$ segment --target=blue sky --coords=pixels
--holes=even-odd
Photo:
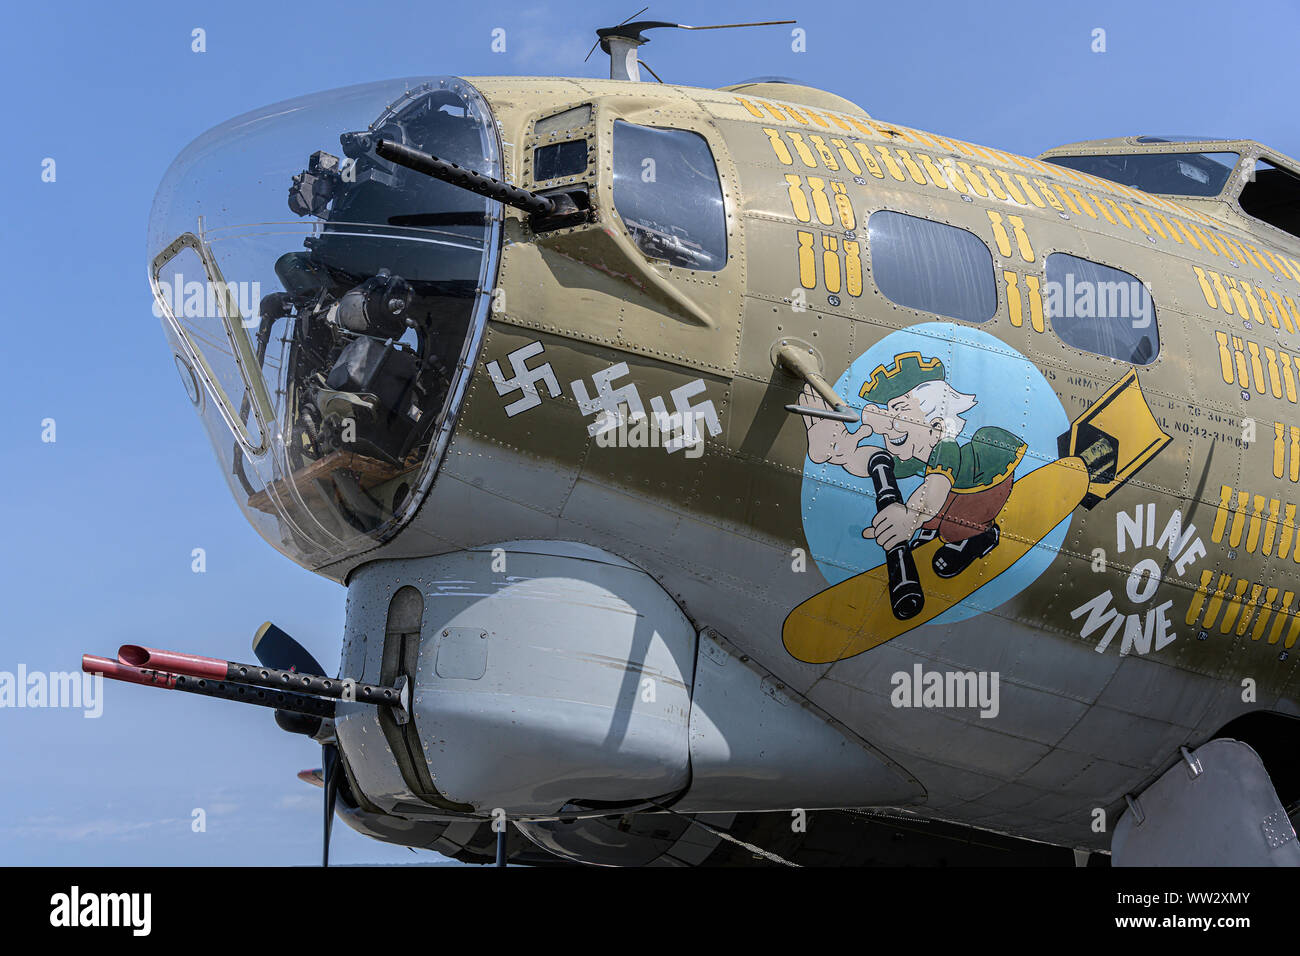
[[[18,4],[9,10],[0,44],[7,137],[0,159],[4,217],[0,246],[7,288],[19,297],[6,310],[0,447],[3,460],[0,671],[72,671],[85,651],[109,655],[126,641],[247,660],[252,632],[268,617],[297,636],[330,668],[337,662],[345,591],[302,570],[265,545],[237,511],[181,385],[151,306],[145,274],[145,228],[154,190],[172,158],[196,135],[239,113],[300,94],[384,78],[422,74],[604,75],[604,55],[582,62],[596,29],[634,13],[636,0],[615,3],[283,4],[229,0],[220,4],[133,3],[128,14],[102,4]],[[1185,133],[1253,137],[1300,156],[1300,126],[1290,75],[1300,12],[1296,2],[1144,4],[1132,3],[806,3],[748,0],[743,3],[656,3],[644,17],[711,22],[799,17],[808,51],[792,52],[789,27],[713,33],[656,32],[643,56],[666,81],[714,87],[762,75],[784,75],[843,94],[881,118],[1031,155],[1063,142],[1130,133]],[[306,864],[319,859],[319,792],[296,780],[295,771],[319,763],[312,742],[277,731],[269,711],[110,683],[102,717],[88,720],[75,710],[0,709],[0,864]],[[340,824],[333,839],[336,862],[412,862],[433,857],[367,841]],[[207,573],[192,574],[190,554],[206,549]],[[1091,52],[1093,28],[1106,30],[1107,53]],[[206,30],[207,52],[191,52],[193,28]],[[506,28],[506,53],[490,50],[495,27]],[[191,832],[193,809],[206,810],[207,832]],[[56,160],[56,182],[41,182],[42,160]],[[46,418],[56,421],[56,443],[40,440]]]

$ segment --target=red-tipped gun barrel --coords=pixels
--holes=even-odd
[[[114,680],[172,689],[175,685],[175,675],[151,670],[145,670],[102,657],[87,654],[82,657],[82,670],[87,673],[97,673]]]
[[[404,694],[400,688],[366,684],[347,679],[338,679],[222,660],[195,655],[128,644],[119,647],[119,663],[137,669],[155,669],[185,676],[272,688],[346,701],[405,708]]]
[[[227,661],[179,652],[168,651],[127,644],[119,648],[118,661],[122,664],[136,668],[160,670],[172,673],[218,680],[226,680],[229,666]]]
[[[335,713],[335,701],[292,691],[271,689],[240,683],[137,667],[93,655],[83,655],[82,670],[88,673],[98,673],[110,679],[247,703],[323,718],[332,718]]]

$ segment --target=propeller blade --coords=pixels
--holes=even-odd
[[[306,648],[285,632],[270,622],[266,622],[259,629],[253,640],[252,649],[256,657],[264,666],[284,670],[294,670],[298,672],[319,675],[327,673]]]
[[[259,629],[253,640],[252,649],[259,662],[269,668],[318,675],[326,673],[310,652],[292,637],[270,622],[265,622]],[[322,746],[322,767],[320,772],[324,793],[324,809],[322,855],[322,867],[328,867],[331,832],[340,780],[339,754],[337,744],[327,743]],[[294,715],[276,711],[276,722],[284,729],[291,732],[313,735],[320,730],[320,720],[311,721],[303,720]]]
[[[322,771],[324,779],[324,818],[322,860],[322,867],[328,867],[331,834],[339,785],[339,775],[341,773],[337,744],[325,744],[322,748]]]
[[[275,714],[275,721],[280,728],[286,732],[313,737],[321,730],[322,722],[320,717],[276,709]]]
[[[298,779],[315,787],[323,789],[324,785],[323,774],[323,768],[317,768],[313,769],[306,769],[299,771],[297,775]]]

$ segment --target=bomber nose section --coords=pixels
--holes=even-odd
[[[469,83],[453,78],[368,84],[305,97],[239,117],[201,136],[172,164],[157,193],[149,229],[149,273],[156,304],[190,400],[197,406],[237,502],[254,526],[279,550],[308,567],[317,568],[389,537],[422,498],[432,480],[482,337],[500,238],[500,203],[393,163],[375,152],[375,141],[402,144],[493,175],[500,172],[498,136],[486,103]]]

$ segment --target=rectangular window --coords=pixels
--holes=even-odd
[[[534,149],[534,179],[539,182],[563,177],[580,175],[585,172],[588,164],[588,151],[586,139],[545,145]]]
[[[706,139],[688,130],[645,127],[620,120],[614,124],[613,157],[613,190],[615,207],[639,248],[648,256],[676,266],[705,271],[720,271],[727,262],[727,231],[722,189],[714,159]]]
[[[985,322],[993,316],[997,308],[997,296],[992,256],[985,242],[969,231],[918,217],[882,210],[871,215],[867,226],[872,274],[880,291],[897,305],[971,322]]]
[[[539,120],[534,124],[534,135],[539,138],[550,135],[579,129],[590,124],[592,117],[592,106],[588,104],[567,110]]]
[[[1147,365],[1154,361],[1160,349],[1154,302],[1144,284],[1129,273],[1064,253],[1053,253],[1046,258],[1045,310],[1055,332],[1065,343],[1079,349],[1136,365]]]

